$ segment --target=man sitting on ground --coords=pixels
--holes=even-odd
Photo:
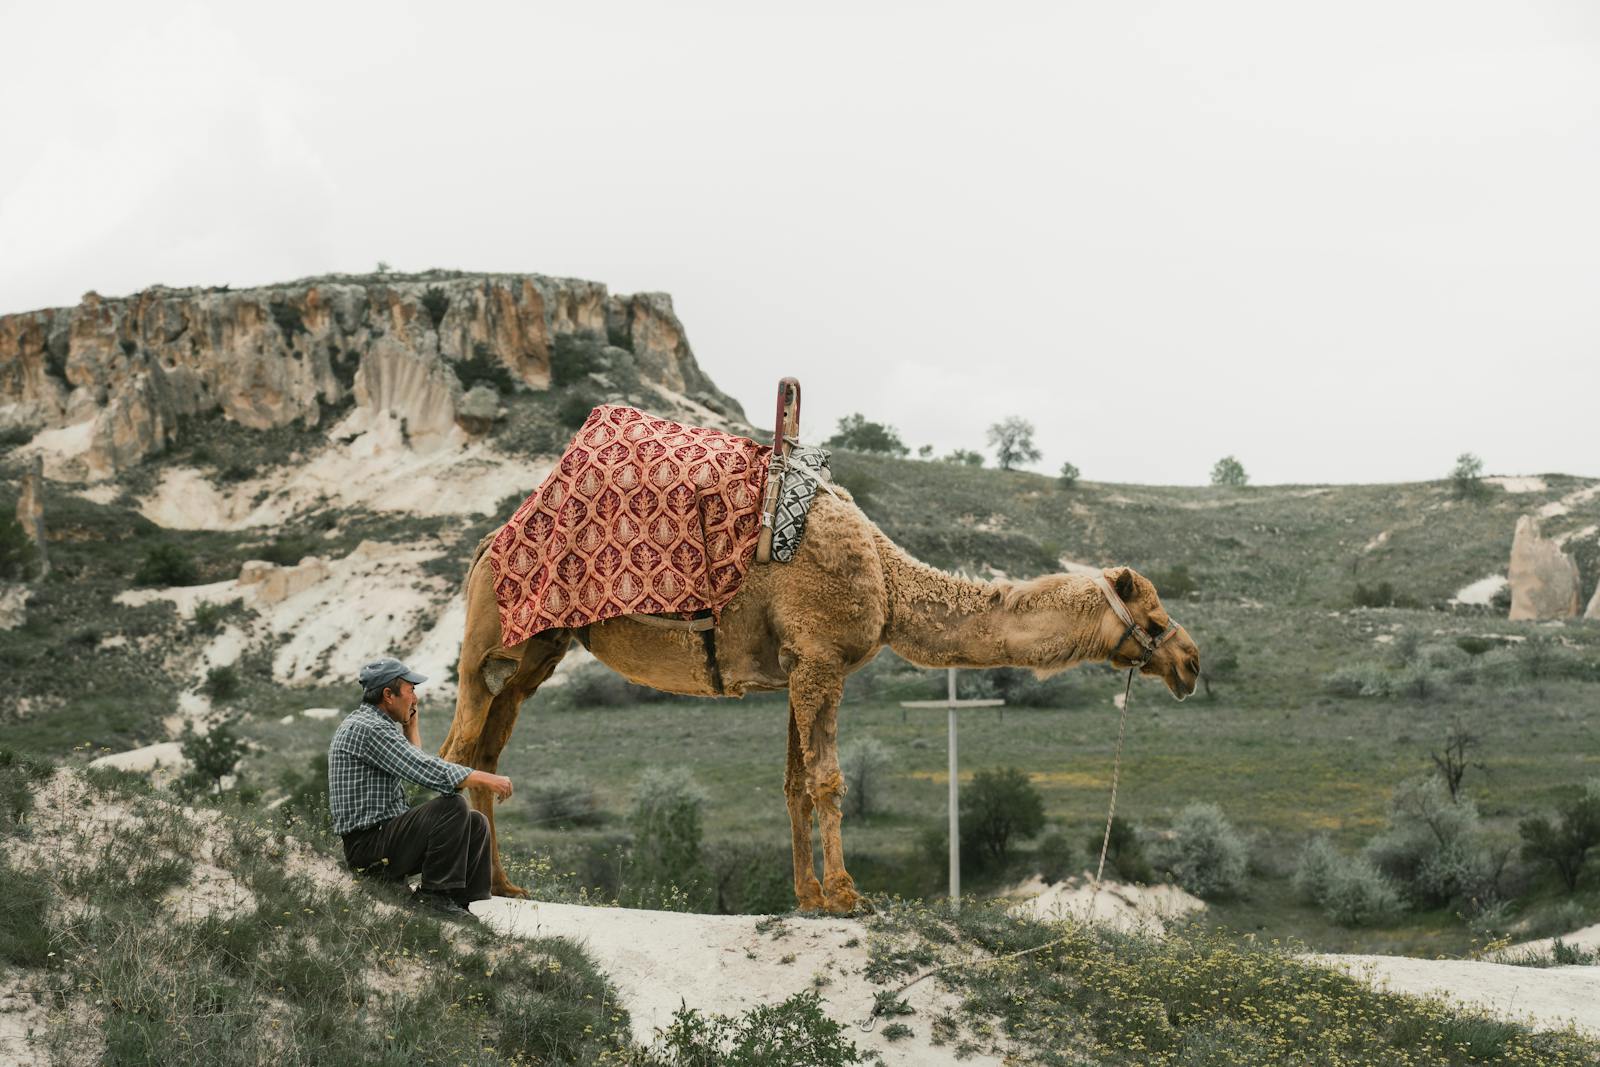
[[[414,899],[420,904],[453,917],[470,917],[468,903],[490,898],[491,863],[488,823],[483,813],[471,810],[460,788],[482,786],[504,800],[512,794],[511,779],[448,762],[421,751],[415,686],[428,680],[396,659],[386,658],[364,665],[359,674],[364,702],[339,725],[329,749],[329,795],[334,831],[342,837],[347,864],[356,871],[398,881],[420,873],[422,881]],[[402,779],[442,793],[440,797],[408,808],[401,784]]]

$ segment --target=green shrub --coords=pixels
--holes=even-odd
[[[1081,473],[1077,466],[1069,461],[1063,463],[1059,471],[1057,479],[1058,485],[1064,489],[1071,489],[1076,485]]]
[[[695,1009],[681,1007],[639,1067],[837,1067],[862,1062],[866,1056],[845,1036],[845,1026],[830,1019],[820,1007],[820,996],[813,991],[802,991],[780,1003],[755,1007],[736,1017],[721,1015],[703,1016]]]
[[[241,689],[241,684],[238,672],[233,666],[223,665],[208,669],[206,677],[200,688],[203,693],[214,701],[226,701],[238,695]]]
[[[25,580],[32,575],[37,551],[22,525],[10,516],[0,516],[0,580],[17,581]]]
[[[48,966],[55,955],[51,947],[51,928],[47,920],[55,895],[49,884],[34,873],[22,871],[10,866],[4,854],[0,852],[0,960],[18,967],[38,968]]]
[[[607,362],[604,357],[604,344],[595,340],[570,334],[564,334],[556,336],[552,349],[550,368],[552,387],[564,388],[584,382],[591,373],[603,373],[607,368]]]
[[[1476,806],[1468,799],[1451,800],[1446,783],[1432,775],[1400,783],[1391,800],[1388,826],[1367,844],[1365,854],[1379,870],[1396,882],[1413,901],[1422,906],[1437,906],[1459,898],[1491,899],[1495,874],[1483,842]]]
[[[1217,806],[1212,803],[1193,803],[1183,809],[1174,825],[1172,839],[1160,843],[1155,861],[1157,865],[1168,871],[1184,889],[1204,899],[1217,899],[1236,895],[1243,887],[1249,861],[1249,846]]]
[[[1360,663],[1342,666],[1324,677],[1324,686],[1329,692],[1339,696],[1352,697],[1386,697],[1395,693],[1397,680],[1395,674],[1373,663]]]
[[[254,558],[273,563],[282,566],[293,566],[309,555],[314,555],[320,546],[318,540],[310,536],[297,534],[278,537],[268,544],[254,551]]]
[[[509,370],[495,355],[492,349],[484,341],[473,344],[473,356],[456,361],[452,367],[464,392],[479,384],[489,385],[502,395],[510,395],[515,390],[515,382]]]
[[[192,723],[186,723],[180,738],[182,755],[192,764],[180,784],[188,791],[194,793],[220,793],[223,778],[235,773],[238,763],[248,751],[248,743],[238,736],[230,722],[219,722],[204,734],[196,732]]]
[[[976,451],[964,449],[956,449],[941,458],[941,462],[972,467],[983,467],[986,461],[982,453]]]
[[[134,575],[134,583],[143,586],[182,586],[196,584],[199,580],[198,568],[189,553],[180,546],[170,542],[161,542],[149,548]]]
[[[51,765],[19,754],[9,749],[0,748],[0,834],[11,834],[31,809],[37,785],[54,773]]]
[[[874,738],[863,738],[841,745],[839,756],[840,767],[847,789],[844,798],[843,810],[846,815],[861,816],[882,810],[884,806],[884,791],[892,758],[889,748],[882,742]]]
[[[702,811],[706,795],[683,768],[665,769],[653,767],[646,770],[638,785],[629,817],[629,827],[634,836],[631,873],[644,882],[659,884],[687,882],[698,864],[702,839]]]
[[[429,287],[422,296],[420,302],[427,313],[433,329],[438,330],[449,307],[450,303],[449,297],[438,287]]]
[[[1043,829],[1045,823],[1042,796],[1027,774],[1015,767],[977,771],[971,786],[961,790],[959,810],[960,834],[963,855],[970,854],[980,863],[986,860],[1003,863],[1012,844],[1037,836]]]
[[[1364,856],[1350,858],[1339,855],[1325,835],[1319,835],[1309,840],[1298,858],[1292,880],[1293,887],[1303,899],[1322,908],[1330,920],[1344,926],[1370,925],[1390,920],[1402,910],[1403,904],[1394,884]]]
[[[243,612],[243,599],[236,598],[226,602],[202,601],[196,604],[190,623],[191,629],[198,634],[213,635],[220,632],[227,618]]]
[[[1369,608],[1392,607],[1416,608],[1420,606],[1419,602],[1414,598],[1397,589],[1391,581],[1383,580],[1370,587],[1358,582],[1352,594],[1352,606]]]
[[[1070,876],[1074,873],[1080,858],[1069,837],[1063,830],[1055,829],[1043,834],[1034,853],[1040,877],[1048,884],[1053,884]]]
[[[1590,781],[1582,794],[1558,809],[1554,820],[1543,814],[1524,819],[1519,825],[1522,840],[1521,855],[1526,860],[1554,867],[1569,892],[1575,891],[1589,851],[1600,845],[1600,778]]]
[[[528,790],[532,812],[536,821],[545,826],[585,826],[600,823],[602,816],[594,791],[589,785],[571,773],[558,771],[535,782]]]
[[[1146,856],[1141,834],[1135,824],[1121,816],[1115,816],[1111,821],[1109,838],[1106,837],[1105,827],[1101,825],[1085,842],[1091,866],[1098,868],[1102,845],[1106,847],[1106,862],[1125,882],[1148,883],[1154,880],[1154,872]]]

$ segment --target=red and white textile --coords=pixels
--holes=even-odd
[[[511,646],[549,627],[577,627],[624,614],[690,613],[708,609],[716,616],[737,591],[753,558],[760,528],[760,509],[771,449],[743,437],[654,417],[630,407],[604,404],[591,412],[551,474],[521,505],[495,539],[490,550],[504,645]]]

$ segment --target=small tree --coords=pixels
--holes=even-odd
[[[892,762],[891,753],[887,746],[875,738],[864,738],[842,746],[839,757],[841,770],[847,789],[844,798],[843,810],[845,815],[860,816],[882,809],[886,773]]]
[[[886,424],[869,421],[861,413],[853,413],[839,420],[837,433],[824,443],[831,449],[899,456],[905,456],[910,451],[894,428]]]
[[[1244,487],[1248,482],[1248,476],[1243,466],[1236,457],[1229,455],[1218,460],[1211,470],[1211,485],[1221,487]]]
[[[1042,796],[1024,772],[1014,766],[1001,769],[978,771],[970,788],[963,790],[960,797],[960,833],[963,853],[972,855],[975,860],[988,859],[1003,862],[1012,843],[1036,836],[1044,828],[1045,822]]]
[[[1458,456],[1450,475],[1450,480],[1453,494],[1457,499],[1479,501],[1487,497],[1488,488],[1481,478],[1483,467],[1481,459],[1471,452],[1464,452]]]
[[[1080,476],[1080,470],[1069,461],[1062,464],[1058,477],[1058,483],[1062,488],[1069,489],[1075,486]]]
[[[180,737],[181,753],[193,765],[180,781],[180,786],[188,792],[217,794],[221,792],[222,779],[233,773],[247,750],[247,744],[235,734],[231,722],[224,721],[215,725],[205,734],[196,733],[192,723],[186,723]]]
[[[963,449],[955,449],[942,458],[942,462],[975,467],[982,467],[985,462],[984,456],[979,452]]]
[[[1034,444],[1034,425],[1018,416],[1009,416],[1001,421],[990,426],[987,433],[988,444],[995,450],[996,459],[1002,471],[1014,469],[1016,465],[1037,462],[1043,454]]]
[[[927,460],[932,457],[935,447],[931,444],[924,444],[918,448],[916,453],[919,459]]]
[[[1452,801],[1460,800],[1461,780],[1469,766],[1486,769],[1482,762],[1469,760],[1468,751],[1481,745],[1481,737],[1462,727],[1460,723],[1454,723],[1448,731],[1442,752],[1431,752],[1430,756],[1447,787]]]
[[[1572,802],[1559,809],[1555,821],[1543,814],[1522,820],[1519,826],[1523,841],[1521,853],[1526,860],[1549,864],[1555,868],[1569,892],[1575,891],[1588,851],[1600,845],[1600,778],[1590,782],[1582,795]]]

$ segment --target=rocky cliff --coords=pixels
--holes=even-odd
[[[744,413],[700,369],[666,294],[611,295],[602,283],[542,276],[432,272],[420,275],[336,275],[247,290],[152,288],[121,299],[87,293],[78,306],[0,316],[0,431],[52,431],[85,437],[85,476],[112,476],[174,441],[181,417],[218,411],[247,428],[264,429],[296,422],[316,426],[327,411],[347,403],[400,411],[419,440],[446,433],[453,424],[478,433],[484,426],[483,403],[464,405],[459,365],[504,369],[516,389],[548,390],[553,358],[563,337],[627,351],[640,380],[742,422]]]

